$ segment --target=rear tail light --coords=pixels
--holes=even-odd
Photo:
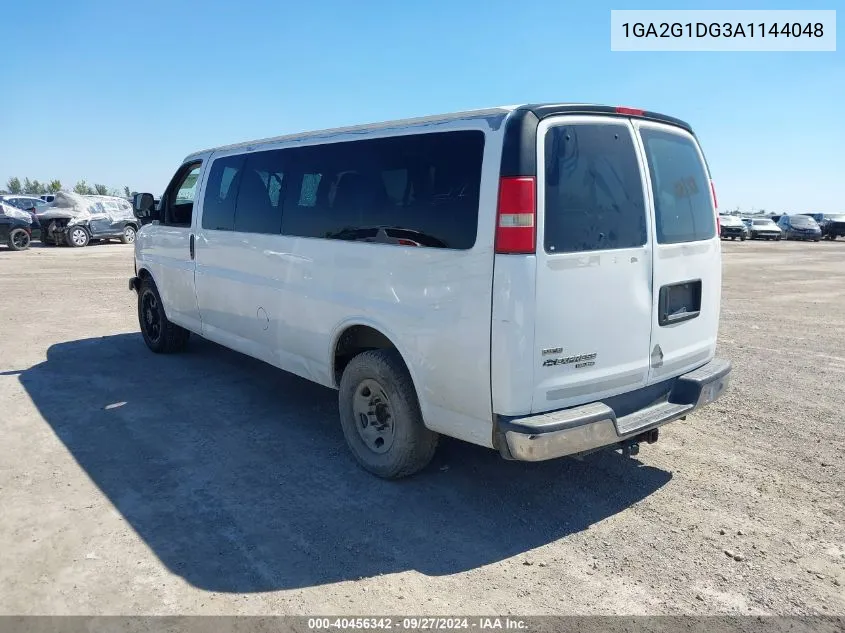
[[[536,185],[534,177],[503,177],[500,181],[495,244],[497,254],[533,254],[536,249]]]

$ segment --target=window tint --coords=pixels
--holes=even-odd
[[[217,159],[212,163],[203,201],[202,224],[203,229],[222,230],[234,230],[235,207],[240,177],[246,158],[245,154]]]
[[[291,168],[286,176],[289,182],[282,227],[285,234],[300,236],[458,249],[469,249],[475,244],[484,136],[480,131],[424,134],[330,144],[286,150]]]
[[[285,186],[284,164],[286,153],[284,149],[248,154],[240,179],[235,217],[234,230],[240,232],[279,234],[281,229],[284,186]]]
[[[659,243],[667,244],[711,239],[715,234],[715,213],[712,202],[709,178],[695,145],[689,138],[672,133],[647,128],[640,131],[644,144],[651,177],[655,205],[657,238]]]
[[[545,136],[545,189],[544,244],[548,253],[587,251],[639,247],[647,242],[646,220],[642,180],[631,134],[627,126],[619,124],[586,124],[551,127]]]

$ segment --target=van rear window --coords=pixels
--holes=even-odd
[[[563,253],[641,247],[648,241],[642,179],[630,129],[624,124],[576,124],[551,127],[545,137],[545,191],[544,244],[547,253]]]
[[[651,177],[655,208],[657,242],[663,244],[670,244],[706,240],[715,237],[715,211],[713,207],[709,178],[694,142],[686,136],[643,127],[640,131],[644,146]]]

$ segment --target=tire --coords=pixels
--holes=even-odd
[[[81,226],[74,226],[67,229],[66,236],[66,241],[69,247],[83,247],[87,246],[90,240],[90,236],[85,228]]]
[[[742,236],[740,238],[741,243],[742,241],[743,243],[746,239],[746,237]]]
[[[184,350],[190,337],[190,332],[183,328],[170,322],[166,316],[160,296],[154,283],[151,279],[147,278],[142,283],[138,293],[138,312],[139,326],[146,345],[155,353],[174,353]]]
[[[135,241],[137,231],[135,227],[131,225],[126,225],[123,230],[123,234],[120,239],[121,243],[126,244],[133,244]]]
[[[424,425],[412,379],[402,359],[395,350],[379,349],[360,353],[351,360],[344,370],[339,387],[339,407],[341,426],[348,446],[359,465],[372,474],[385,479],[397,479],[411,475],[423,469],[431,460],[437,447],[438,434],[428,429]]]
[[[731,238],[731,241],[735,241],[736,239],[735,235],[734,237],[733,235]]]
[[[30,234],[23,228],[15,228],[10,231],[8,239],[8,245],[11,250],[20,251],[28,249],[31,242]]]

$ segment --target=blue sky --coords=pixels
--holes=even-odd
[[[211,146],[292,132],[496,105],[544,101],[571,101],[629,105],[663,112],[689,121],[699,135],[716,183],[721,208],[845,211],[845,116],[845,53],[763,53],[623,53],[610,51],[610,9],[733,8],[731,2],[612,2],[463,0],[391,1],[175,1],[31,0],[6,5],[0,63],[5,89],[0,105],[0,187],[11,176],[62,180],[66,187],[79,180],[160,193],[185,154]],[[839,0],[790,2],[748,0],[741,9],[835,8]]]

